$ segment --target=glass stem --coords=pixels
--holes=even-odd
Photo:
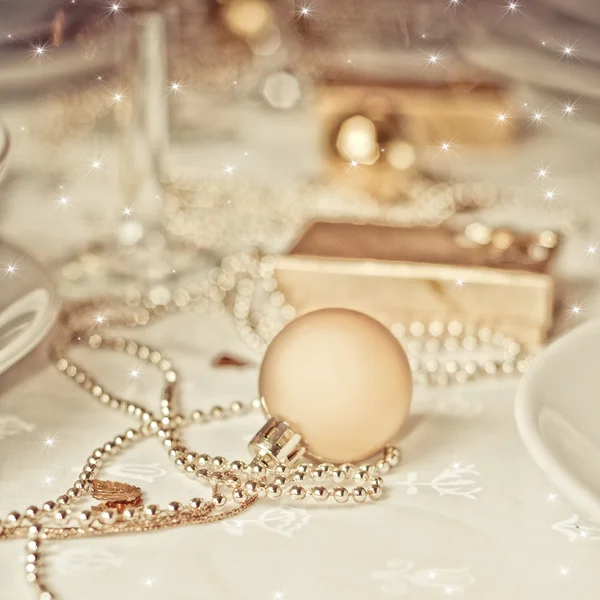
[[[144,235],[153,230],[160,229],[163,201],[161,182],[165,155],[169,142],[168,100],[166,91],[167,57],[166,29],[164,15],[158,11],[141,11],[133,16],[131,43],[124,58],[131,66],[131,94],[126,94],[125,102],[130,102],[128,113],[124,118],[119,173],[121,200],[123,206],[131,208],[133,218],[141,224],[140,234]]]

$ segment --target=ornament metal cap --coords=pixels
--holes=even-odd
[[[249,450],[254,456],[251,466],[261,464],[270,468],[274,467],[281,463],[288,464],[295,462],[305,454],[306,448],[300,435],[294,431],[292,427],[287,422],[278,420],[270,417],[266,424],[257,432],[248,445]]]

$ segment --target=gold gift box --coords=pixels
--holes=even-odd
[[[335,79],[321,81],[317,86],[316,94],[326,175],[330,181],[344,187],[364,190],[382,201],[401,199],[409,181],[422,177],[422,151],[439,149],[443,143],[449,144],[449,149],[455,146],[503,146],[515,141],[517,129],[513,123],[497,122],[498,115],[504,113],[511,102],[508,89],[498,84],[462,82],[435,84],[431,83],[387,82],[363,80],[357,82]]]
[[[402,120],[407,140],[418,148],[437,147],[444,141],[463,146],[476,145],[502,145],[516,141],[518,131],[513,123],[499,122],[498,115],[506,113],[514,103],[509,89],[501,84],[486,82],[456,81],[437,84],[430,82],[385,82],[374,80],[351,81],[335,78],[320,81],[317,87],[317,103],[324,137],[328,147],[332,151],[330,140],[332,130],[338,128],[341,120],[349,115],[362,114],[368,117],[374,105],[378,108],[383,103],[390,105]]]
[[[290,252],[276,258],[276,276],[280,289],[299,314],[326,307],[345,307],[368,313],[387,325],[417,320],[425,322],[459,320],[467,325],[491,327],[513,337],[522,343],[543,343],[552,321],[553,299],[553,279],[548,273],[557,245],[556,235],[545,231],[545,240],[541,242],[539,236],[514,235],[504,230],[499,231],[498,244],[465,244],[462,233],[444,228],[405,228],[337,222],[317,222],[310,225]]]

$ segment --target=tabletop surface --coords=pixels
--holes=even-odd
[[[359,506],[331,506],[262,500],[234,520],[149,534],[52,543],[48,583],[61,599],[136,598],[213,599],[397,598],[432,599],[451,595],[475,600],[596,598],[600,587],[600,526],[572,507],[530,458],[516,431],[513,410],[517,379],[479,382],[451,389],[417,389],[410,419],[401,443],[404,456],[401,466],[388,476],[384,500]],[[0,510],[2,514],[56,497],[72,484],[91,450],[133,424],[132,418],[101,406],[40,358],[19,372],[20,381],[0,386]],[[576,209],[586,222],[566,242],[557,265],[560,328],[575,324],[564,309],[574,302],[585,306],[581,319],[600,314],[596,284],[600,261],[589,248],[600,239],[598,126],[577,118],[570,121],[556,117],[515,146],[486,156],[458,148],[456,156],[439,156],[439,169],[466,178],[481,178],[527,190],[536,198],[549,188],[556,189],[558,206]],[[70,210],[57,209],[55,179],[35,168],[39,143],[28,129],[27,111],[13,108],[5,116],[15,132],[16,150],[0,208],[0,234],[44,262],[57,258],[110,226],[114,198],[104,192],[112,186],[110,148],[61,146],[51,165],[76,186]],[[183,373],[182,402],[186,410],[255,397],[259,358],[248,350],[225,315],[177,315],[131,334],[166,351]],[[241,106],[253,119],[242,118],[237,139],[213,143],[201,156],[202,169],[213,174],[231,161],[259,178],[297,179],[315,167],[313,130],[306,110],[277,116],[278,134],[255,135],[269,115],[260,108]],[[140,485],[148,501],[161,504],[205,494],[208,490],[177,472],[156,440],[149,438],[104,467],[104,476]],[[127,376],[137,365],[133,359],[77,349],[75,355],[114,392],[158,410],[158,376],[147,366],[135,381]],[[248,439],[262,423],[257,414],[188,429],[187,444],[199,453],[245,459]],[[24,541],[0,542],[0,599],[23,600],[32,596],[23,571]],[[246,357],[253,363],[245,369],[211,367],[212,358],[224,352]],[[541,216],[522,210],[494,217],[526,226],[547,214]],[[91,159],[102,154],[107,171],[84,176]],[[536,181],[536,168],[551,165],[551,178]]]

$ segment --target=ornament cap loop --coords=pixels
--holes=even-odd
[[[270,418],[267,422],[255,435],[250,442],[248,447],[250,451],[254,456],[253,463],[264,463],[269,467],[273,467],[280,463],[291,464],[295,462],[305,454],[306,448],[300,435],[294,431],[291,425],[284,421],[280,421],[274,418]]]

